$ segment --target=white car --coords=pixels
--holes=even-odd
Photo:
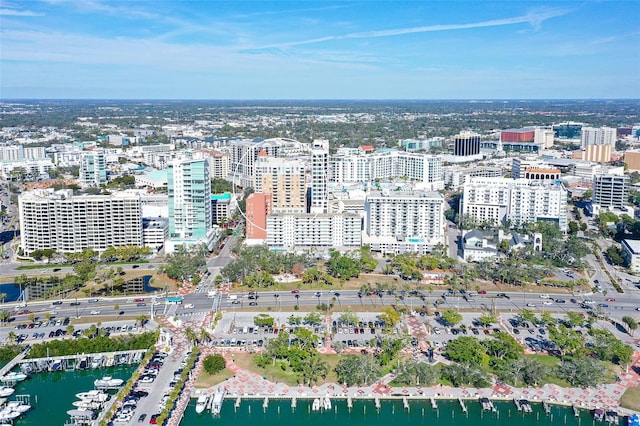
[[[543,305],[553,305],[553,302],[550,300],[546,301],[545,302],[544,300]]]
[[[96,310],[94,310],[89,313],[92,315],[96,315],[100,314],[100,311]]]
[[[548,299],[551,297],[547,294],[542,294],[538,296],[541,298],[544,299]]]

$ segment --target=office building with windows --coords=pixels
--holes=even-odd
[[[459,156],[463,157],[470,156],[476,156],[480,154],[481,139],[480,135],[475,133],[469,132],[464,132],[454,136],[454,156]]]
[[[600,174],[593,177],[593,204],[597,204],[600,208],[611,209],[626,209],[628,202],[630,187],[630,177],[627,175],[609,173],[611,174]]]

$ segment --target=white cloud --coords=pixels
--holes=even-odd
[[[463,24],[446,24],[403,28],[353,33],[341,35],[331,35],[305,40],[281,43],[260,47],[261,48],[283,48],[301,45],[313,44],[336,40],[390,37],[411,34],[432,32],[461,30],[521,24],[531,24],[535,29],[539,28],[542,22],[551,18],[561,16],[570,12],[565,9],[547,9],[541,10],[533,11],[521,16]]]
[[[5,16],[28,17],[35,17],[44,16],[44,14],[43,13],[39,13],[28,10],[19,10],[3,8],[4,9],[0,9],[0,16]]]

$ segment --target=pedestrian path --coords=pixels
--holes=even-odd
[[[515,398],[577,406],[581,408],[590,409],[599,408],[627,412],[619,406],[621,396],[628,387],[636,386],[640,381],[637,371],[640,371],[640,353],[635,353],[633,367],[629,368],[629,372],[623,375],[618,383],[585,388],[566,388],[551,384],[538,387],[517,388],[503,383],[498,383],[489,388],[455,387],[439,385],[425,387],[419,386],[392,387],[391,383],[395,376],[391,373],[369,386],[344,386],[337,383],[326,383],[318,386],[290,385],[271,381],[258,374],[241,368],[233,361],[233,352],[214,347],[205,347],[203,353],[221,353],[227,361],[227,367],[234,373],[233,377],[206,391],[213,392],[219,387],[224,387],[230,396],[262,397],[267,396],[292,397],[311,397],[318,395],[337,397],[371,398],[378,397],[397,397],[451,399],[475,399],[482,397],[510,400]]]

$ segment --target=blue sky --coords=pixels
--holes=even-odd
[[[0,7],[0,98],[210,99],[454,99],[507,98],[640,98],[640,1],[530,2],[511,0],[489,2],[437,1],[262,1],[60,0],[28,1],[2,0]]]

